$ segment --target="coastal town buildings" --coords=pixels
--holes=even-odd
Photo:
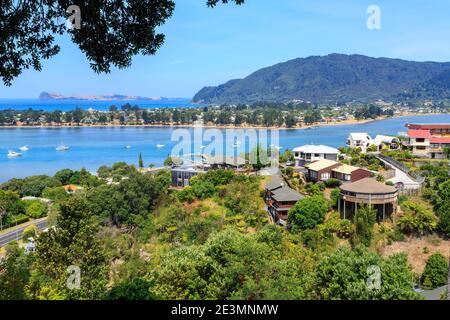
[[[358,212],[358,208],[364,205],[371,205],[376,211],[378,221],[382,221],[396,213],[398,200],[398,190],[394,187],[379,182],[372,178],[365,178],[354,182],[340,186],[340,197],[338,203],[338,210],[344,219],[351,219]]]
[[[307,180],[312,182],[325,181],[332,178],[340,180],[343,183],[354,182],[367,177],[369,177],[373,174],[368,170],[354,166],[339,163],[339,162],[327,160],[321,160],[312,163],[306,166],[307,171],[305,175]]]
[[[403,144],[410,149],[413,155],[420,157],[435,159],[446,159],[446,148],[450,148],[450,124],[407,124],[408,132],[407,134],[408,140]]]
[[[190,180],[192,177],[205,172],[204,170],[198,168],[192,167],[174,167],[171,171],[171,185],[175,187],[185,187],[190,185]]]
[[[394,149],[398,149],[400,146],[400,140],[396,137],[384,135],[377,135],[374,139],[367,133],[350,133],[347,139],[347,145],[351,148],[355,149],[360,148],[362,153],[367,153],[369,147],[373,145],[376,146],[377,151],[381,151],[383,148]]]
[[[323,159],[336,161],[338,159],[339,151],[337,149],[323,145],[303,145],[305,146],[298,147],[293,149],[295,161],[295,166],[298,167],[304,166],[309,163]]]

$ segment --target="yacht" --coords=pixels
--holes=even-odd
[[[7,156],[10,157],[18,157],[22,155],[23,154],[10,150],[9,149]]]
[[[127,149],[131,149],[131,147],[132,146],[128,145],[124,147]]]
[[[65,151],[69,150],[69,147],[65,145],[62,143],[57,147],[56,146],[56,150],[59,151]]]
[[[157,144],[156,147],[158,148],[162,148],[166,145],[162,144]]]
[[[29,149],[29,147],[25,145],[25,146],[20,147],[19,149],[22,151],[28,151]]]

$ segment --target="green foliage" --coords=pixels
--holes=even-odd
[[[26,227],[23,232],[22,235],[22,240],[27,242],[29,238],[31,238],[35,239],[37,235],[39,230],[38,229],[35,225],[31,225],[27,227]]]
[[[325,256],[318,262],[315,282],[317,298],[321,299],[368,300],[376,299],[381,300],[421,299],[420,295],[412,290],[414,281],[414,276],[409,265],[405,254],[397,254],[384,259],[377,254],[370,251],[363,246],[357,246],[352,250],[345,248],[340,248],[335,252],[329,256]],[[378,267],[381,272],[380,285],[379,289],[367,285],[369,281]],[[370,283],[376,286],[376,281]]]
[[[281,155],[280,153],[279,159],[280,163],[287,163],[285,162],[289,161],[293,162],[295,160],[294,158],[294,154],[290,149],[286,149]]]
[[[139,168],[144,168],[144,164],[143,160],[142,155],[143,154],[139,153],[139,162],[138,160],[139,164]]]
[[[305,189],[308,194],[313,195],[321,195],[323,190],[321,190],[321,186],[324,186],[318,184],[309,182],[309,183],[306,184]]]
[[[26,286],[28,283],[30,276],[30,267],[33,261],[33,257],[24,253],[24,250],[18,247],[17,243],[13,243],[6,246],[6,254],[4,259],[0,259],[0,300],[22,300],[27,298],[26,291]]]
[[[22,201],[17,193],[12,191],[6,191],[0,190],[0,214],[2,214],[2,219],[6,219],[5,220],[13,215],[17,215],[25,212],[25,205],[23,201]]]
[[[69,184],[71,179],[74,174],[74,171],[70,169],[62,169],[55,173],[54,178],[58,180],[62,185],[66,185]]]
[[[37,176],[32,176],[22,179],[12,179],[5,183],[1,185],[1,189],[4,190],[14,191],[18,193],[21,197],[26,196],[31,196],[40,197],[43,190],[47,187],[54,187],[61,186],[61,182],[55,178],[44,175],[39,175]]]
[[[448,262],[446,258],[441,254],[437,252],[431,255],[428,259],[423,273],[421,277],[421,284],[423,288],[430,289],[434,289],[441,286],[445,285],[447,283],[448,269]]]
[[[96,235],[98,228],[93,222],[91,213],[86,200],[80,196],[74,196],[65,202],[61,203],[56,228],[51,228],[46,232],[41,234],[36,243],[36,273],[30,286],[30,295],[34,298],[38,298],[46,288],[50,288],[56,294],[67,299],[100,299],[105,296],[107,280],[107,263],[104,251]],[[82,273],[81,287],[76,290],[67,289],[66,282],[68,275],[67,268],[73,265],[79,267]]]
[[[47,207],[39,201],[29,201],[27,204],[26,215],[27,215],[32,218],[37,219],[42,217],[46,215],[47,213]]]
[[[357,246],[358,244],[362,244],[366,246],[369,246],[372,240],[373,236],[373,227],[376,221],[376,211],[371,206],[366,205],[358,207],[358,209],[354,216],[354,222],[355,230],[351,239],[352,246]]]
[[[340,189],[338,188],[336,188],[332,190],[330,194],[330,198],[332,207],[336,208],[338,207],[338,203],[340,198]]]
[[[65,190],[63,187],[58,187],[48,188],[48,187],[44,189],[42,193],[42,197],[45,198],[50,199],[54,201],[61,201],[66,200],[69,196],[69,195]]]
[[[151,293],[152,283],[141,278],[134,278],[134,279],[119,284],[113,287],[109,292],[108,298],[111,300],[154,300],[155,296]]]
[[[325,215],[328,210],[328,203],[326,199],[321,195],[314,195],[316,196],[307,197],[298,201],[295,206],[290,209],[288,213],[288,222],[294,232],[301,230],[312,229],[319,224],[323,222]]]
[[[404,213],[397,221],[397,223],[401,230],[409,234],[416,234],[421,236],[427,233],[431,233],[435,229],[437,225],[437,219],[435,215],[431,211],[426,209],[423,205],[412,201],[404,201],[401,206]]]
[[[342,183],[340,180],[333,178],[328,179],[326,182],[325,181],[326,187],[331,188],[335,188],[339,187]]]

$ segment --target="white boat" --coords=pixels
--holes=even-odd
[[[22,156],[22,154],[11,150],[9,150],[7,156],[10,157],[17,157]]]
[[[69,150],[69,147],[65,145],[62,143],[57,147],[56,146],[56,150],[59,151],[65,151]]]
[[[20,147],[19,149],[22,151],[28,151],[29,149],[29,147],[25,145],[25,146]]]
[[[207,147],[203,145],[199,148],[204,149]]]
[[[162,144],[157,144],[156,147],[158,148],[162,148],[166,145]]]
[[[132,146],[129,145],[125,146],[126,149],[130,149],[131,147]]]

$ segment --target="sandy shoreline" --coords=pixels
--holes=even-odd
[[[85,124],[75,125],[77,124],[69,125],[65,124],[57,125],[8,125],[0,126],[0,129],[23,128],[79,128],[89,127],[100,128],[106,128],[143,127],[166,128],[193,128],[198,127],[205,128],[228,129],[259,129],[282,130],[290,130],[307,129],[325,126],[334,126],[345,125],[362,124],[379,121],[410,116],[424,116],[444,114],[450,114],[450,113],[413,113],[390,117],[381,117],[374,119],[369,119],[359,120],[353,119],[334,122],[322,122],[306,125],[302,125],[289,128],[276,126],[258,126],[244,125],[240,126],[228,125],[198,124],[176,124],[172,123],[168,124]]]

